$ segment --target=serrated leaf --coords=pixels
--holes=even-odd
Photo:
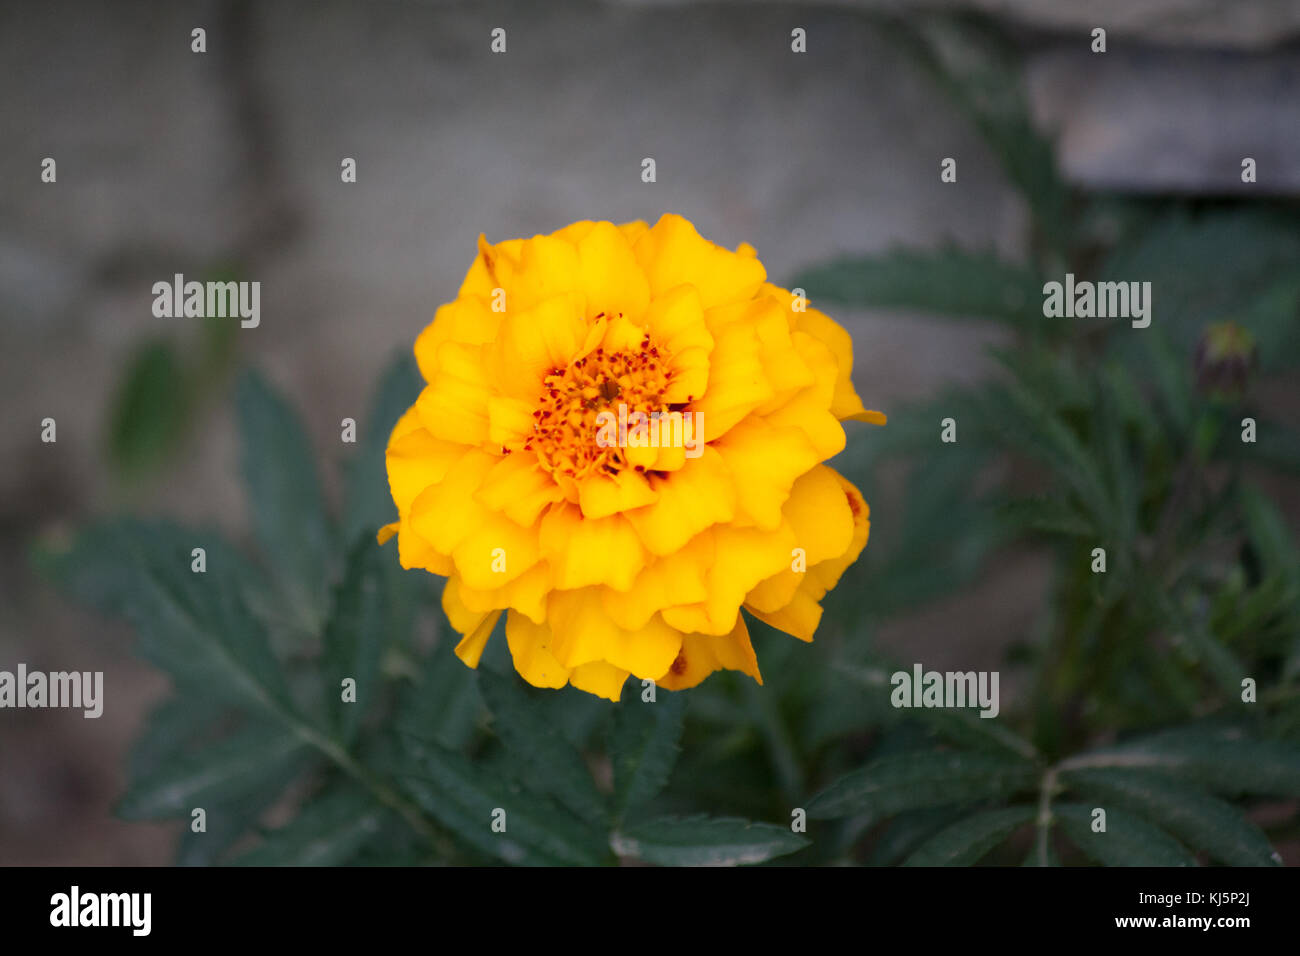
[[[341,740],[348,745],[355,739],[364,715],[372,708],[379,689],[379,669],[383,652],[393,634],[389,598],[384,589],[386,555],[375,542],[361,539],[349,554],[343,581],[335,589],[332,609],[323,633],[321,665],[325,710]],[[342,683],[346,678],[355,681],[355,701],[345,702],[342,698]]]
[[[307,628],[314,629],[323,617],[328,579],[331,533],[311,445],[298,417],[286,399],[257,372],[250,370],[241,377],[236,390],[236,409],[241,439],[241,460],[255,536]]]
[[[611,812],[615,821],[622,821],[629,812],[653,799],[667,783],[677,759],[686,703],[684,695],[660,691],[655,702],[643,702],[636,686],[626,690],[615,714],[610,739],[610,753],[613,766],[615,789]]]
[[[882,829],[872,848],[867,860],[867,866],[886,866],[894,864],[917,849],[925,840],[956,822],[968,813],[967,808],[959,806],[947,806],[900,812]]]
[[[1073,758],[1061,766],[1063,770],[1074,770],[1113,767],[1154,770],[1199,784],[1213,791],[1233,796],[1245,794],[1284,797],[1300,797],[1300,746],[1288,741],[1252,738],[1237,726],[1178,728]]]
[[[118,806],[118,814],[128,820],[160,819],[189,816],[194,808],[220,804],[257,790],[270,779],[283,777],[287,768],[296,766],[305,751],[305,745],[297,736],[263,724],[255,724],[197,751],[175,758],[143,778],[133,781]]]
[[[597,790],[581,754],[563,735],[561,729],[545,717],[523,689],[522,679],[513,674],[503,677],[485,669],[480,672],[480,687],[492,715],[494,730],[518,760],[531,771],[527,780],[534,788],[550,794],[582,818],[593,822],[603,820],[606,814],[605,802]]]
[[[1237,866],[1268,866],[1280,862],[1264,833],[1232,805],[1156,772],[1115,768],[1063,772],[1059,779],[1083,792],[1126,807],[1154,824],[1161,826],[1194,850],[1203,850],[1222,863]]]
[[[1026,761],[985,753],[916,752],[881,758],[840,778],[813,797],[806,808],[810,817],[831,818],[856,814],[866,814],[881,818],[906,810],[1002,798],[1037,783],[1035,767]]]
[[[975,814],[948,826],[928,839],[904,861],[904,866],[969,866],[976,863],[1020,827],[1034,819],[1037,810],[1029,805],[982,812]]]
[[[299,772],[300,764],[296,761],[291,761],[270,772],[260,783],[222,798],[221,802],[210,801],[204,807],[206,815],[204,831],[196,832],[191,825],[183,827],[176,850],[175,866],[210,866],[218,863],[238,841],[256,827],[259,819],[279,798]]]
[[[666,817],[640,823],[612,835],[611,846],[617,855],[665,866],[731,866],[759,863],[797,851],[808,845],[808,841],[786,827],[731,818],[712,818],[699,816],[686,818]]]
[[[460,750],[472,738],[484,706],[478,684],[478,671],[465,666],[453,653],[446,640],[442,640],[424,656],[416,680],[404,687],[400,694],[395,726],[399,732],[410,734],[420,739],[431,739],[450,750]]]
[[[1077,435],[1045,398],[1019,382],[1009,381],[999,386],[992,394],[1000,394],[1003,399],[995,417],[1004,439],[1045,464],[1076,493],[1081,504],[1088,509],[1088,517],[1100,527],[1107,527],[1112,509],[1110,499],[1099,468]]]
[[[128,766],[128,779],[134,781],[147,780],[175,762],[203,752],[205,748],[221,738],[223,727],[229,723],[231,712],[217,701],[188,695],[168,699],[150,711],[144,729],[132,744]],[[280,773],[273,773],[247,791],[218,803],[205,804],[205,830],[197,833],[188,825],[181,831],[174,860],[176,866],[209,866],[254,825],[259,815],[279,796],[299,768],[287,763]]]
[[[267,834],[262,844],[234,861],[237,866],[333,866],[347,862],[379,831],[385,810],[366,793],[351,789],[346,789],[327,794],[306,805],[289,824]]]
[[[1052,808],[1053,819],[1071,842],[1093,860],[1107,866],[1179,867],[1196,865],[1195,858],[1176,840],[1162,829],[1147,822],[1137,816],[1112,807],[1106,807],[1106,831],[1097,833],[1092,830],[1092,807],[1076,804],[1059,804]]]
[[[133,779],[148,775],[170,760],[192,750],[200,743],[215,738],[217,725],[228,712],[220,703],[209,699],[173,696],[154,706],[145,719],[143,728],[131,744],[128,762],[128,775]]]
[[[922,708],[903,712],[931,727],[943,738],[969,751],[983,750],[1025,760],[1034,760],[1037,752],[1031,743],[1008,729],[997,717],[983,717],[977,712],[947,708]]]
[[[141,654],[172,675],[188,694],[224,701],[232,705],[279,714],[289,707],[288,687],[261,625],[248,609],[243,598],[255,588],[252,571],[239,553],[217,536],[165,523],[126,519],[93,526],[78,536],[67,550],[42,552],[37,561],[69,596],[105,612],[126,616],[137,630]],[[191,551],[198,546],[206,550],[206,573],[193,572]]]
[[[1041,319],[1041,285],[1034,272],[1005,261],[989,252],[972,252],[950,247],[935,251],[897,250],[881,256],[844,258],[803,272],[791,282],[791,287],[804,288],[813,306],[820,302],[860,308],[902,309],[949,317],[986,318],[1021,325],[1033,320],[1036,312]]]
[[[388,440],[397,421],[416,401],[424,384],[412,355],[404,353],[387,367],[373,396],[368,414],[360,425],[356,453],[348,464],[343,524],[345,541],[350,543],[365,535],[372,541],[379,528],[394,519],[396,512],[388,484],[385,456]]]
[[[590,865],[602,862],[606,854],[603,837],[540,794],[529,793],[517,784],[433,743],[403,737],[402,748],[405,759],[398,775],[403,786],[426,813],[438,820],[458,838],[488,854],[513,865]],[[504,832],[493,831],[493,819],[502,819],[498,811],[504,811]]]

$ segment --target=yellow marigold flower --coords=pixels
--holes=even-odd
[[[846,418],[884,424],[884,415],[865,410],[850,381],[851,337],[833,320],[769,283],[752,247],[732,252],[703,239],[681,216],[666,215],[655,225],[581,221],[550,235],[491,244],[484,239],[456,299],[440,308],[414,345],[426,388],[391,433],[386,468],[400,520],[380,531],[381,543],[397,532],[401,564],[448,577],[442,605],[461,638],[455,653],[474,668],[501,613],[515,668],[533,686],[557,688],[569,684],[616,701],[629,674],[674,690],[693,686],[717,669],[740,670],[762,682],[741,609],[779,629],[810,642],[822,614],[819,602],[866,545],[869,508],[856,488],[822,462],[844,449]]]

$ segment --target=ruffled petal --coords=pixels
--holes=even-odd
[[[675,691],[694,687],[713,672],[723,669],[738,670],[750,676],[761,686],[762,680],[757,661],[743,616],[738,615],[733,630],[723,635],[688,634],[683,636],[681,649],[668,671],[655,682],[658,686]]]
[[[552,650],[553,638],[550,627],[546,624],[537,624],[518,612],[512,611],[507,615],[506,635],[515,668],[525,681],[534,686],[544,688],[561,688],[569,682],[571,670],[560,663]]]
[[[570,675],[570,683],[579,689],[615,702],[620,701],[622,689],[630,673],[603,661],[591,661],[574,668]]]
[[[765,268],[754,258],[734,253],[703,238],[689,221],[676,214],[666,214],[638,240],[635,248],[636,256],[649,280],[651,293],[656,297],[685,282],[697,287],[705,309],[726,302],[752,299],[766,278]]]

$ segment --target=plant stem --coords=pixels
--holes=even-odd
[[[1049,866],[1049,843],[1051,823],[1051,799],[1057,785],[1057,768],[1050,768],[1045,773],[1041,781],[1038,807],[1036,845],[1039,866]]]
[[[454,843],[425,817],[419,808],[370,771],[335,741],[298,720],[294,715],[281,711],[281,717],[298,736],[332,762],[341,770],[369,791],[380,802],[394,811],[417,833],[429,841],[443,859],[454,855]]]

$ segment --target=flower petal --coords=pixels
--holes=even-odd
[[[416,406],[425,428],[435,437],[468,445],[480,445],[487,442],[489,433],[488,402],[494,389],[483,367],[481,346],[469,346],[447,341],[438,349],[439,369],[418,399]]]
[[[579,502],[584,517],[588,519],[600,518],[652,504],[659,499],[659,492],[651,487],[644,475],[630,469],[625,469],[614,475],[595,473],[579,482]]]
[[[667,608],[703,602],[707,596],[708,573],[715,560],[714,537],[704,532],[671,554],[652,559],[637,577],[632,587],[621,593],[609,588],[602,589],[602,601],[606,612],[617,625],[625,630],[641,630],[655,614]]]
[[[651,478],[650,485],[660,496],[653,504],[627,512],[626,517],[647,549],[655,555],[668,555],[678,550],[697,534],[716,523],[731,521],[735,514],[736,488],[731,472],[720,454],[706,445],[700,457],[687,460],[681,469],[662,478]]]
[[[646,554],[636,533],[626,517],[620,514],[593,519],[583,517],[580,508],[568,503],[552,506],[543,517],[540,526],[540,551],[552,565],[555,587],[566,590],[604,584],[621,591],[629,588],[645,563]]]
[[[552,650],[553,637],[549,626],[545,624],[536,624],[523,615],[513,610],[507,615],[506,636],[516,671],[531,685],[544,688],[561,688],[569,682],[570,669],[560,664]]]
[[[547,471],[541,468],[534,453],[520,450],[498,458],[490,467],[474,496],[479,503],[494,511],[501,512],[520,525],[527,527],[534,525],[543,509],[548,505],[561,500],[564,494]]]
[[[712,446],[726,463],[731,473],[740,476],[736,482],[736,513],[738,525],[753,525],[770,531],[782,524],[781,510],[796,479],[816,465],[820,460],[803,433],[793,428],[776,428],[759,418],[750,418],[739,424]]]
[[[612,317],[621,314],[634,321],[641,318],[650,300],[650,287],[623,232],[610,222],[599,222],[577,244],[581,287],[586,295],[588,310],[594,314],[603,312]]]
[[[683,283],[693,284],[698,290],[705,309],[725,302],[749,300],[757,292],[766,277],[766,271],[756,258],[739,255],[701,237],[694,225],[679,215],[666,214],[636,242],[636,256],[649,280],[651,293],[656,297]]]
[[[599,588],[586,588],[578,590],[552,592],[548,609],[548,621],[554,634],[554,647],[557,658],[569,668],[593,661],[603,660],[640,678],[654,678],[666,671],[680,650],[681,635],[656,616],[644,628],[634,631],[622,629],[613,623],[604,610]]]
[[[423,427],[417,410],[413,407],[404,414],[395,427],[385,455],[390,490],[400,515],[409,511],[412,503],[425,488],[443,480],[449,468],[469,450],[465,445],[436,438]]]
[[[629,672],[615,667],[603,661],[592,661],[573,668],[569,680],[572,685],[583,691],[618,702]]]
[[[688,634],[683,636],[681,648],[677,657],[666,673],[655,682],[658,686],[675,691],[697,686],[705,677],[720,669],[740,670],[752,677],[761,685],[762,681],[744,617],[738,614],[734,628],[725,635]]]

